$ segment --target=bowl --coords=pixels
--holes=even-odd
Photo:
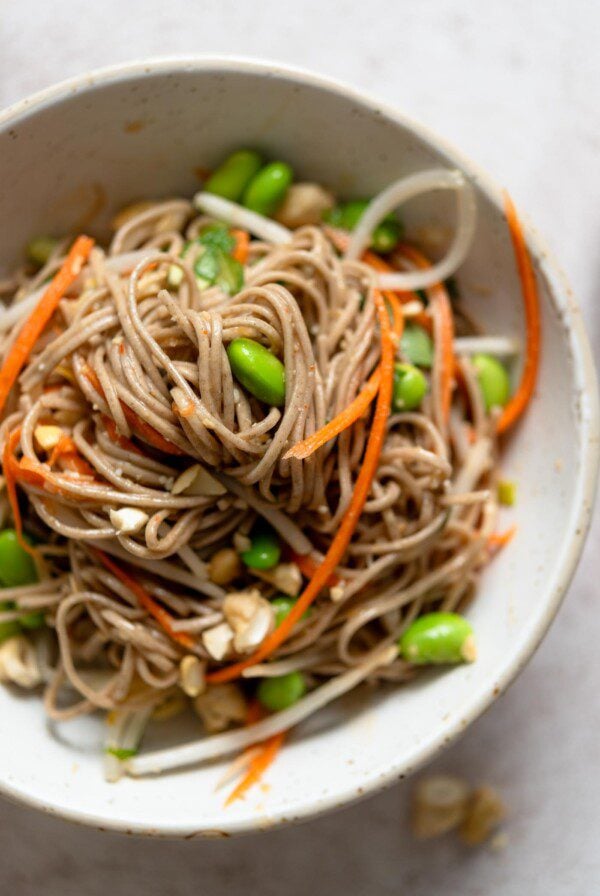
[[[294,821],[342,805],[408,775],[463,732],[513,680],[538,646],[560,605],[582,549],[592,507],[598,461],[599,427],[595,374],[580,313],[567,284],[531,227],[525,235],[537,269],[542,303],[543,351],[537,391],[526,416],[506,442],[502,465],[506,475],[518,480],[518,503],[505,517],[518,525],[518,537],[488,566],[469,614],[478,636],[479,658],[475,664],[421,677],[411,685],[374,692],[365,688],[296,730],[268,774],[268,788],[256,788],[245,798],[224,809],[223,792],[213,790],[220,769],[214,764],[153,778],[105,783],[101,768],[102,724],[89,717],[56,728],[46,721],[39,696],[0,688],[0,788],[5,795],[50,813],[102,828],[165,836],[225,835]],[[0,116],[0,153],[3,175],[0,185],[0,275],[17,263],[26,240],[35,233],[86,230],[101,236],[113,211],[136,198],[194,194],[200,174],[240,144],[262,146],[273,156],[290,160],[300,178],[312,178],[344,196],[373,194],[399,175],[438,165],[462,168],[476,188],[479,212],[476,238],[458,279],[473,314],[490,332],[516,336],[524,331],[520,290],[499,191],[479,169],[436,136],[377,101],[319,77],[274,65],[228,59],[160,60],[117,67],[74,79],[19,103]],[[440,193],[408,204],[402,214],[410,232],[444,233],[452,224],[452,203]]]

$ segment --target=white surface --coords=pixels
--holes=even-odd
[[[516,522],[520,537],[490,565],[481,582],[482,596],[469,608],[479,647],[478,661],[372,698],[342,724],[333,724],[328,712],[297,728],[269,775],[269,791],[257,791],[226,809],[213,784],[223,770],[207,765],[139,782],[126,779],[113,787],[99,775],[99,719],[88,717],[48,732],[38,699],[25,700],[0,688],[0,779],[4,790],[59,815],[119,830],[196,836],[203,831],[238,831],[294,820],[338,805],[409,773],[460,734],[507,685],[530,656],[553,617],[577,561],[588,522],[600,437],[595,379],[579,314],[571,311],[570,295],[532,242],[532,252],[538,264],[544,346],[535,397],[503,457],[503,474],[519,478],[519,505],[500,519],[500,527]],[[467,162],[391,112],[375,111],[353,93],[314,76],[301,76],[271,65],[206,61],[128,64],[46,93],[20,117],[18,110],[0,119],[0,154],[5,162],[0,197],[1,264],[18,254],[33,232],[61,232],[90,207],[81,194],[95,180],[107,203],[95,225],[136,196],[188,194],[196,185],[195,166],[212,166],[232,146],[262,144],[337,193],[348,188],[349,177],[358,194],[373,194],[404,172],[463,166],[477,200],[477,236],[459,273],[466,305],[488,333],[522,333],[522,305],[512,249],[497,188]],[[409,234],[436,220],[443,228],[454,221],[452,196],[429,192],[401,209]],[[156,746],[172,744],[172,725],[166,727]],[[130,135],[126,122],[144,121],[143,131]],[[14,749],[9,737],[14,729],[27,733]],[[252,108],[260,95],[260,115]],[[540,443],[552,447],[540,456]],[[138,762],[154,764],[147,755]]]
[[[598,194],[600,64],[595,45],[600,26],[600,12],[594,3],[545,4],[542,18],[539,4],[506,2],[483,18],[470,15],[468,2],[428,3],[396,8],[394,26],[390,3],[371,2],[361,10],[355,3],[328,4],[326,16],[317,4],[263,4],[260,14],[248,4],[132,3],[105,2],[95,7],[63,1],[57,5],[21,2],[3,6],[0,100],[1,106],[45,84],[88,67],[150,53],[224,51],[273,56],[333,74],[375,92],[449,137],[511,188],[516,200],[527,208],[559,254],[584,307],[598,354],[598,311],[593,299],[598,285],[597,245],[600,226]],[[405,823],[407,789],[394,789],[370,802],[300,828],[229,843],[147,844],[81,831],[7,805],[2,809],[3,847],[0,882],[25,895],[42,889],[49,894],[143,893],[240,893],[259,888],[263,894],[307,892],[390,894],[405,890],[416,896],[445,892],[465,894],[592,894],[599,889],[600,780],[597,741],[600,719],[596,683],[600,669],[596,645],[598,620],[593,549],[589,548],[570,596],[542,650],[512,689],[438,765],[497,783],[511,806],[510,847],[500,856],[484,851],[468,855],[449,842],[416,848],[408,839]]]

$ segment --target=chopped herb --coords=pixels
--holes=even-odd
[[[208,248],[221,250],[226,253],[231,252],[235,246],[235,240],[231,235],[226,227],[222,225],[210,225],[202,231],[198,241]]]

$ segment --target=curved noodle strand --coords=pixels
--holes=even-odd
[[[387,422],[390,412],[393,386],[394,344],[391,334],[390,322],[383,298],[376,290],[374,296],[380,328],[381,348],[381,358],[380,362],[381,378],[376,406],[363,462],[353,491],[352,500],[324,559],[306,588],[281,624],[263,642],[257,651],[242,661],[214,672],[207,676],[207,680],[214,683],[229,681],[238,677],[244,669],[262,661],[284,642],[304,613],[326,585],[327,581],[342,558],[357,525],[370,490],[384,442]]]

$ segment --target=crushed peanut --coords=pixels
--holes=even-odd
[[[202,720],[208,733],[217,733],[224,730],[233,724],[241,724],[246,720],[247,712],[246,701],[242,693],[234,683],[225,683],[210,686],[205,692],[194,699],[194,709]]]
[[[224,622],[212,628],[208,629],[202,633],[201,638],[203,645],[212,658],[218,661],[224,659],[231,650],[234,636],[234,632],[228,623]]]
[[[223,602],[223,613],[234,633],[233,645],[237,653],[250,652],[260,645],[264,639],[275,627],[275,612],[269,601],[262,597],[258,589],[250,589],[242,592],[234,592],[227,595]]]
[[[208,564],[208,571],[209,577],[215,584],[222,585],[226,585],[230,583],[242,573],[242,564],[238,554],[233,548],[223,548],[212,555]]]
[[[453,776],[439,774],[420,779],[414,788],[412,811],[412,828],[415,836],[422,839],[438,836],[458,826],[465,817],[470,789],[467,783],[461,779]]]
[[[202,693],[206,688],[205,675],[205,664],[195,655],[189,654],[182,658],[179,667],[179,682],[181,688],[187,696],[196,697]]]
[[[497,792],[490,785],[484,785],[474,790],[469,801],[466,814],[459,831],[460,838],[466,844],[470,846],[478,845],[486,841],[500,823],[506,816],[507,812],[506,807]]]
[[[224,486],[209,473],[205,468],[198,464],[194,464],[181,473],[174,482],[171,493],[175,495],[181,494],[199,496],[216,496],[225,494],[226,490]]]

